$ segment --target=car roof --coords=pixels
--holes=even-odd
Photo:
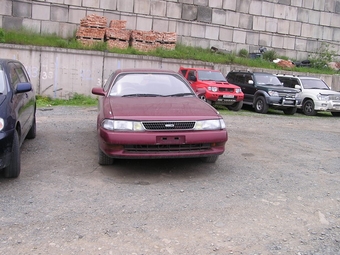
[[[274,75],[273,73],[265,72],[256,71],[254,72],[244,70],[236,71],[238,70],[233,70],[228,73],[235,73],[248,74],[252,74],[256,75],[257,74],[270,75]]]
[[[15,62],[20,63],[20,61],[12,59],[10,59],[0,58],[0,65],[7,64],[9,62]]]
[[[125,69],[119,69],[114,72],[119,73],[157,73],[174,74],[178,75],[178,72],[177,72],[170,70],[158,69],[154,69],[148,68],[150,69],[140,68],[127,68]]]
[[[186,69],[187,70],[200,70],[209,71],[220,72],[219,70],[215,70],[210,68],[206,68],[198,67],[200,68],[192,67],[180,67],[180,70]]]
[[[293,78],[304,79],[312,79],[321,80],[321,79],[316,77],[304,76],[290,75],[280,74],[276,74],[276,76],[285,77]]]

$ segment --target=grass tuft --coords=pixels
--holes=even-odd
[[[36,97],[37,101],[37,106],[40,107],[44,107],[61,105],[66,106],[93,106],[97,105],[99,99],[91,97],[80,94],[75,93],[73,97],[67,100],[63,99],[54,99],[50,97],[46,96],[37,95]]]

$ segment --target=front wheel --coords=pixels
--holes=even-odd
[[[297,109],[296,107],[291,107],[293,108],[288,108],[283,110],[284,114],[289,115],[294,115],[296,113]]]
[[[114,161],[114,159],[110,157],[109,157],[104,153],[102,151],[98,146],[98,163],[101,165],[112,165]]]
[[[260,113],[264,114],[268,112],[268,104],[266,102],[264,97],[262,96],[260,96],[256,98],[255,105],[255,111],[258,113]]]
[[[34,116],[32,125],[26,137],[28,139],[34,139],[36,136],[36,117]]]
[[[243,101],[238,101],[240,102],[237,102],[231,105],[227,106],[228,109],[232,111],[238,111],[242,108],[243,104]]]
[[[5,168],[3,173],[5,178],[15,178],[19,176],[20,174],[20,154],[19,137],[18,133],[15,129],[14,134],[14,135],[12,147],[12,151],[10,160],[10,164]]]
[[[302,110],[305,115],[310,116],[315,116],[316,114],[316,112],[314,108],[314,104],[313,100],[309,99],[305,101],[304,101],[302,106]]]

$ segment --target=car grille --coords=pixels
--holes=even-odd
[[[232,92],[230,93],[234,92],[234,89],[232,88],[227,88],[219,87],[219,91],[222,92]]]
[[[179,152],[206,151],[210,149],[212,145],[208,144],[175,144],[177,145],[171,144],[173,145],[128,145],[124,146],[125,151],[138,153],[138,152],[142,153],[149,152],[158,152],[162,153],[167,152]]]
[[[279,96],[282,97],[286,97],[295,99],[296,93],[291,93],[283,92],[279,92]]]
[[[172,122],[167,121],[163,122],[143,122],[144,128],[147,130],[188,130],[193,129],[195,125],[195,121],[185,122]]]
[[[338,95],[330,95],[329,98],[330,100],[335,101],[339,101],[340,103],[340,96]]]

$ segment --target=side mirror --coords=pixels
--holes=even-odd
[[[253,80],[249,80],[248,83],[248,84],[253,85],[254,83],[254,81]]]
[[[297,89],[301,90],[301,86],[299,85],[295,85],[295,89]]]
[[[106,96],[106,92],[102,89],[104,88],[98,87],[94,87],[96,88],[92,88],[92,94],[100,96]]]
[[[24,83],[18,83],[16,87],[16,93],[23,93],[28,92],[32,90],[32,86],[31,83],[26,82]]]

